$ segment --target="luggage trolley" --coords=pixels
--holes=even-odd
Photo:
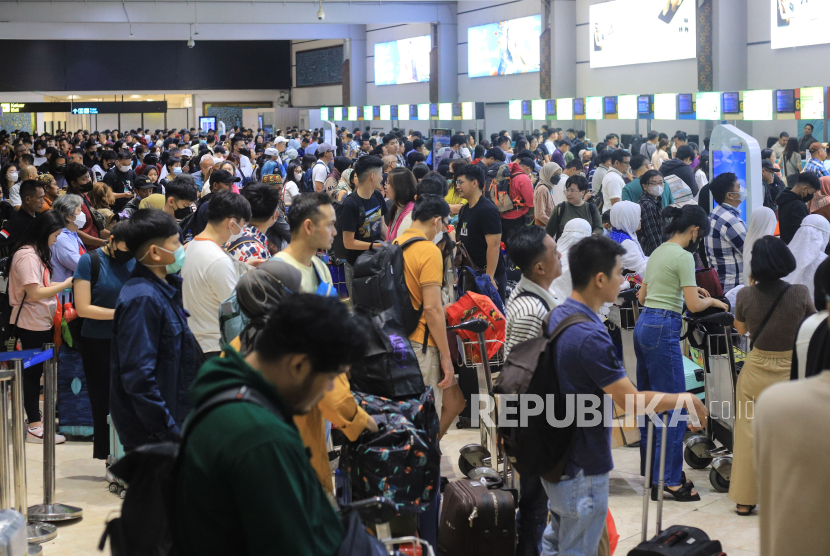
[[[499,461],[503,462],[502,478],[506,484],[510,471],[509,460],[502,454],[498,441],[497,426],[498,414],[493,389],[491,366],[501,366],[504,362],[504,350],[503,345],[493,359],[489,359],[487,352],[487,344],[497,342],[499,340],[485,340],[484,333],[490,325],[484,319],[475,319],[452,326],[448,326],[447,331],[466,330],[477,334],[478,338],[476,342],[464,342],[459,338],[459,350],[464,366],[476,369],[480,396],[487,396],[494,401],[488,413],[493,427],[481,421],[479,425],[481,439],[479,444],[470,444],[461,448],[458,465],[463,474],[471,478],[487,473],[477,468],[488,467],[499,472]],[[470,411],[479,411],[479,407],[473,407]],[[475,352],[476,346],[478,350],[477,357]]]
[[[691,348],[701,350],[703,358],[705,399],[709,413],[704,433],[691,436],[685,440],[684,459],[692,469],[704,469],[711,463],[712,467],[709,478],[713,488],[719,492],[728,492],[731,473],[735,415],[739,409],[736,404],[736,384],[742,361],[748,351],[748,338],[732,331],[733,314],[725,312],[698,318],[683,317],[688,324],[689,330],[686,335]],[[722,445],[717,447],[716,441]]]
[[[627,375],[631,381],[636,387],[637,381],[637,361],[634,346],[633,336],[636,323],[639,317],[639,303],[637,297],[637,288],[631,288],[621,291],[615,304],[619,311],[620,317],[620,328],[623,351],[623,365]]]

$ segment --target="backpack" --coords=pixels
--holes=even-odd
[[[555,240],[558,240],[560,235],[559,231],[559,227],[564,210],[567,201],[565,201],[556,206],[550,220],[547,229],[554,232],[551,234]],[[588,202],[589,209],[589,213],[592,219],[596,214],[598,210],[594,203]],[[593,222],[589,223],[593,226]]]
[[[496,206],[500,213],[508,212],[518,207],[518,202],[514,205],[514,199],[511,198],[511,188],[512,178],[519,173],[511,174],[510,168],[508,164],[504,164],[497,169],[488,186],[488,195],[490,199]]]
[[[128,453],[109,468],[114,476],[130,485],[125,497],[120,516],[108,522],[99,546],[102,551],[109,536],[113,556],[134,556],[142,555],[173,556],[178,553],[174,545],[173,524],[173,512],[176,478],[189,434],[198,423],[212,410],[227,403],[250,403],[266,409],[281,420],[286,418],[262,394],[245,386],[232,388],[216,394],[196,407],[183,428],[181,440],[149,444],[139,447]]]
[[[202,197],[196,202],[196,206],[194,210],[180,221],[179,226],[184,237],[185,243],[191,241],[196,234],[192,233],[199,207],[207,201],[212,194],[209,194]]]
[[[318,160],[310,169],[306,171],[303,177],[303,183],[305,192],[315,192],[315,186],[313,178],[313,171],[319,163],[326,167],[327,173],[328,175],[328,167],[322,161]]]
[[[403,252],[412,244],[427,240],[422,237],[414,237],[400,244],[390,243],[381,243],[379,248],[371,248],[360,255],[354,265],[353,296],[353,304],[380,311],[392,309],[398,312],[401,323],[407,336],[413,333],[416,329],[423,310],[423,306],[417,309],[413,307],[405,278]],[[426,348],[426,336],[423,344]]]
[[[544,336],[522,342],[513,347],[494,386],[494,393],[518,396],[525,395],[539,396],[547,404],[554,403],[553,417],[562,421],[567,415],[566,396],[562,393],[556,363],[556,342],[561,333],[572,325],[592,321],[588,315],[578,312],[565,317],[552,332],[550,336],[546,335],[550,314],[545,320],[543,326]],[[558,482],[563,474],[576,428],[575,421],[563,427],[552,427],[547,420],[550,411],[547,407],[539,415],[522,415],[521,420],[515,418],[513,426],[506,426],[500,422],[498,433],[511,464],[523,476],[539,476],[550,482]],[[509,401],[508,405],[518,406],[518,399]],[[526,421],[526,426],[518,426]]]
[[[343,238],[342,215],[346,201],[349,197],[356,196],[355,200],[358,207],[358,222],[364,222],[366,218],[365,209],[362,201],[354,190],[341,201],[333,201],[332,205],[334,209],[336,217],[336,234],[332,244],[332,250],[337,258],[345,260],[347,255],[345,247],[343,243]]]
[[[679,208],[686,205],[697,204],[691,189],[682,179],[675,175],[664,176],[665,183],[670,187],[674,201],[672,205]]]

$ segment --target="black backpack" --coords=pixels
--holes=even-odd
[[[204,416],[217,407],[229,403],[246,402],[265,408],[282,420],[286,418],[260,393],[243,386],[228,389],[213,396],[195,408],[184,427],[181,442],[170,441],[145,445],[130,452],[110,467],[111,473],[131,486],[126,493],[120,516],[108,522],[98,548],[102,551],[109,536],[112,556],[174,556],[181,552],[176,550],[173,532],[174,522],[174,495],[177,474],[188,435]]]
[[[354,265],[353,304],[378,311],[395,310],[399,313],[401,323],[407,335],[415,331],[423,310],[423,306],[417,309],[413,307],[406,282],[403,255],[404,250],[409,246],[420,241],[428,241],[422,237],[414,237],[399,245],[392,243],[381,243],[379,247],[371,248],[360,255]],[[426,337],[423,344],[426,346]]]
[[[334,209],[336,217],[336,234],[332,244],[332,250],[337,258],[346,260],[346,249],[343,243],[343,231],[342,216],[346,200],[350,197],[354,198],[358,207],[358,222],[361,223],[365,221],[366,217],[365,210],[362,201],[355,191],[353,191],[341,201],[333,201],[332,205]]]
[[[538,395],[546,404],[553,400],[554,406],[554,415],[557,420],[562,420],[567,416],[566,400],[561,390],[556,362],[555,343],[561,333],[570,326],[583,322],[591,322],[590,317],[582,312],[578,312],[564,318],[550,334],[522,342],[513,347],[494,386],[494,392],[498,394],[527,395]],[[542,413],[513,420],[514,426],[499,424],[498,433],[511,464],[524,476],[539,476],[550,482],[558,482],[563,474],[576,428],[575,421],[564,427],[553,427],[547,422],[548,407]],[[549,315],[543,323],[543,332],[548,330]],[[505,405],[518,407],[518,400],[511,400]],[[526,421],[526,426],[518,426]]]

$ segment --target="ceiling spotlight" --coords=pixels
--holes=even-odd
[[[325,12],[323,11],[322,4],[322,0],[320,0],[319,4],[319,8],[317,12],[317,19],[322,22],[325,18]]]

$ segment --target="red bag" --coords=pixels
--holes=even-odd
[[[607,528],[609,537],[610,553],[613,556],[617,547],[620,537],[616,527],[615,522],[609,509],[607,513],[606,522],[606,528]]]
[[[721,298],[725,295],[716,270],[712,268],[707,268],[705,269],[697,269],[695,275],[697,286],[706,290],[712,298]]]
[[[504,317],[489,297],[472,292],[467,292],[456,302],[447,308],[447,320],[450,325],[455,325],[479,318],[489,321],[490,326],[484,335],[487,341],[487,352],[490,359],[494,358],[504,344],[506,332],[506,322]],[[478,336],[471,331],[456,331],[465,342],[477,342]],[[474,351],[473,362],[479,362],[478,350]],[[488,340],[497,340],[492,342]]]

